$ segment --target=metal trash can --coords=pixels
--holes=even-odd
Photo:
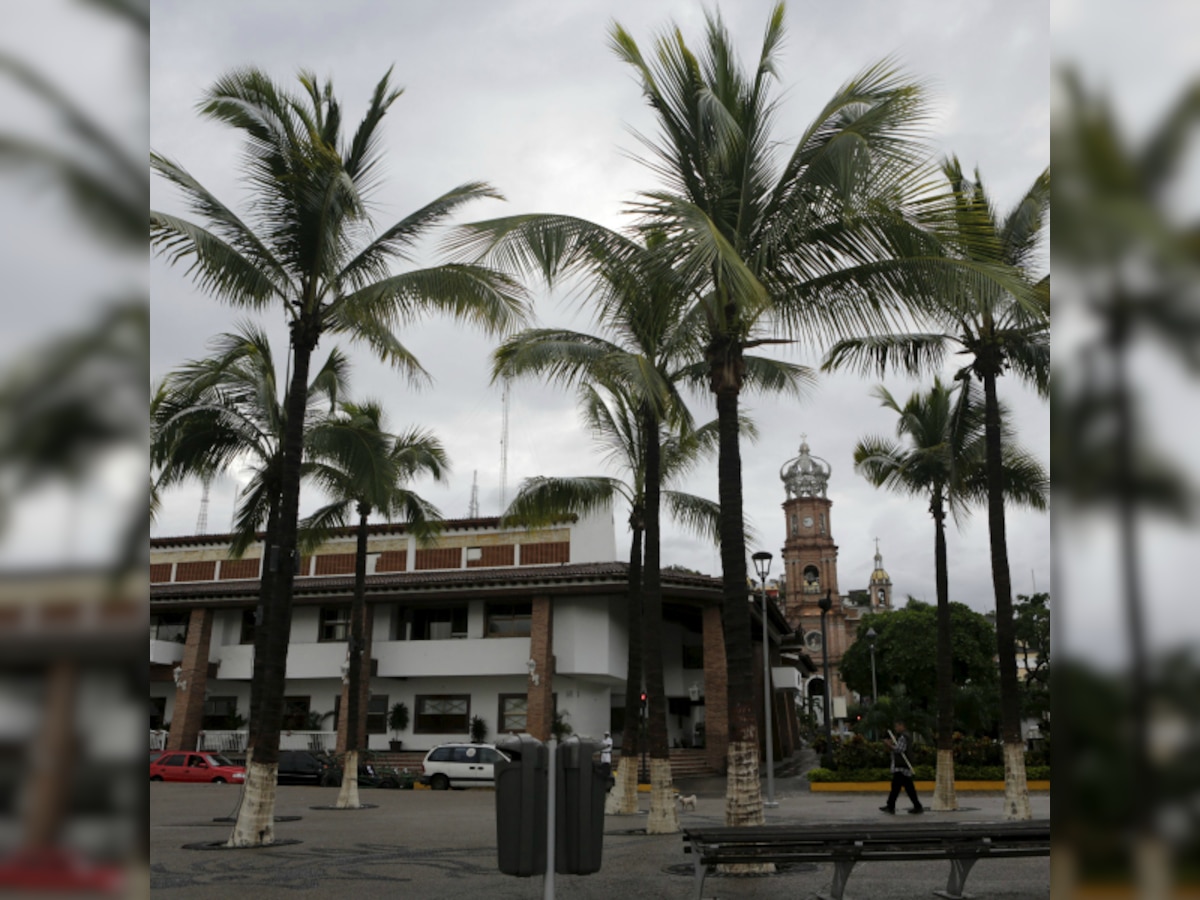
[[[494,763],[497,847],[499,869],[503,874],[525,877],[546,873],[547,813],[547,772],[548,750],[542,742],[528,735],[499,737],[494,745],[512,761]]]
[[[601,748],[600,743],[571,737],[558,746],[556,757],[556,836],[555,871],[560,874],[587,875],[601,870],[605,799],[611,775],[611,764],[600,762],[595,758]]]

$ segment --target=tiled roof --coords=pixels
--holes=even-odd
[[[628,563],[609,562],[539,566],[441,570],[377,574],[366,576],[367,594],[436,594],[461,590],[472,592],[487,590],[551,590],[592,584],[623,587],[628,577]],[[259,590],[258,579],[155,584],[151,586],[151,602],[207,599],[237,601],[256,596]],[[353,576],[306,576],[295,578],[294,594],[297,599],[318,595],[335,594],[348,595],[354,590]],[[687,575],[663,572],[663,588],[671,592],[720,598],[721,579],[700,575]]]

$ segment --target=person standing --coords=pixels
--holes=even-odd
[[[891,789],[885,806],[879,808],[890,815],[896,813],[895,804],[901,789],[905,791],[913,806],[909,813],[914,814],[924,813],[924,808],[917,795],[913,779],[913,771],[906,754],[909,747],[909,740],[904,722],[899,720],[894,723],[895,732],[893,737],[885,738],[884,743],[891,751],[891,766],[892,778]]]

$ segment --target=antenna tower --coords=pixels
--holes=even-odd
[[[199,535],[207,534],[207,524],[210,495],[210,481],[206,478],[203,482],[203,489],[199,512],[197,520],[195,533]]]
[[[506,507],[507,473],[509,434],[509,415],[511,380],[507,377],[504,382],[502,405],[502,432],[501,439],[500,484],[499,488],[500,498],[500,511],[502,515]]]
[[[469,518],[475,519],[479,517],[478,489],[477,470],[473,472],[473,483],[471,491],[468,515]]]

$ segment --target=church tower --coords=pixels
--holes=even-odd
[[[832,467],[824,460],[812,455],[807,441],[802,441],[798,457],[785,464],[780,474],[786,489],[786,499],[783,505],[787,530],[783,553],[786,579],[785,616],[794,628],[811,616],[819,616],[818,600],[828,591],[836,604],[838,596],[837,569],[837,547],[832,538],[831,525],[831,503],[826,494]]]
[[[879,549],[879,539],[876,537],[876,551],[874,559],[874,568],[869,581],[870,607],[873,612],[890,611],[892,607],[892,585],[889,575],[883,567],[882,556]]]

